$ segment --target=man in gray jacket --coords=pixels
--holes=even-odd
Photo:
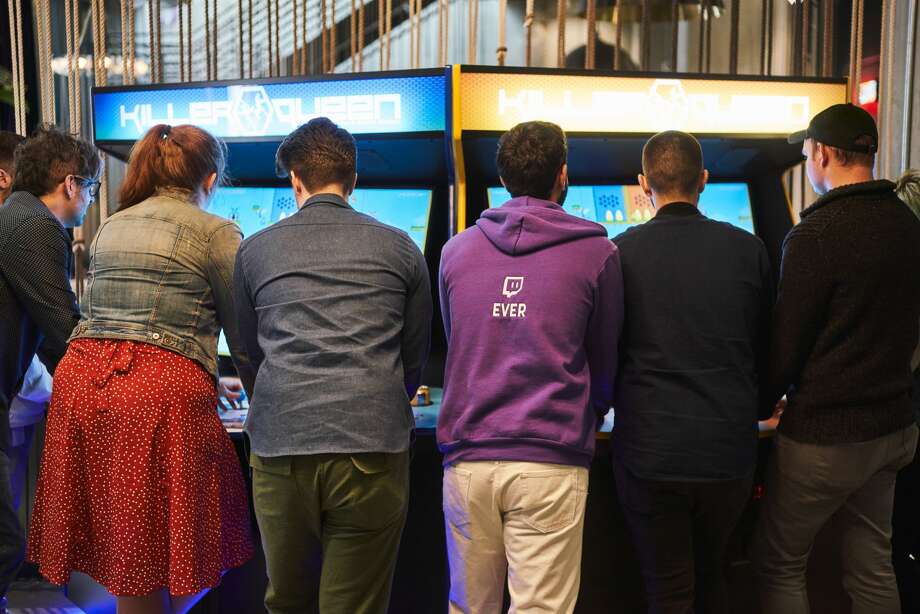
[[[256,374],[246,431],[252,442],[253,496],[270,578],[264,605],[271,614],[314,612],[385,613],[387,609],[391,582],[408,503],[409,441],[414,424],[408,398],[416,392],[429,349],[432,300],[426,261],[409,236],[351,208],[347,200],[356,183],[356,149],[353,137],[326,118],[316,118],[292,132],[279,147],[276,165],[290,177],[299,211],[244,241],[237,256],[234,290],[241,332]]]

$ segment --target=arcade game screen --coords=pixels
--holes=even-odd
[[[655,211],[650,200],[637,185],[613,185],[579,186],[571,185],[569,189],[563,208],[569,213],[601,224],[606,227],[609,238],[613,238],[629,228],[643,223],[654,217]],[[699,209],[709,218],[730,223],[753,234],[754,228],[748,186],[744,183],[712,183],[707,185],[700,198]],[[488,188],[489,207],[497,207],[510,199],[510,194],[501,186]]]
[[[242,229],[243,235],[247,237],[297,212],[296,202],[291,188],[249,187],[225,187],[218,190],[206,209],[211,213],[236,221]],[[370,216],[385,224],[399,228],[406,232],[424,253],[433,191],[425,189],[383,189],[357,188],[348,200],[354,209]],[[218,354],[229,355],[229,348],[222,332],[218,344]]]

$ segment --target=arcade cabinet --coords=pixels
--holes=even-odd
[[[637,185],[643,144],[654,133],[674,128],[694,134],[701,143],[710,181],[700,199],[700,209],[709,217],[728,222],[760,237],[767,247],[774,270],[778,272],[783,239],[794,222],[781,175],[802,161],[801,146],[786,143],[787,135],[807,126],[812,116],[828,106],[846,101],[847,89],[843,80],[684,75],[505,67],[453,66],[452,156],[455,169],[455,233],[471,226],[485,208],[499,206],[511,196],[501,186],[494,161],[500,135],[521,121],[540,120],[554,122],[567,132],[570,188],[563,208],[570,213],[602,224],[611,238],[654,216],[654,206]],[[586,512],[581,588],[576,612],[632,612],[645,610],[643,585],[632,545],[616,496],[610,462],[608,433],[598,433],[597,453],[590,473],[591,491]],[[733,560],[742,560],[753,514],[752,508],[732,547]],[[608,415],[604,430],[609,431],[616,418]]]
[[[437,293],[437,274],[441,248],[448,238],[451,189],[447,134],[450,82],[444,69],[395,72],[102,88],[93,89],[94,136],[97,146],[120,160],[127,161],[132,144],[157,123],[196,125],[223,139],[227,144],[229,185],[218,189],[207,210],[237,222],[246,237],[298,211],[288,177],[276,177],[275,153],[283,137],[313,117],[326,116],[355,135],[357,145],[358,185],[350,200],[353,208],[406,231],[427,257],[434,305],[431,357],[423,379],[435,401],[439,398],[445,350]],[[421,437],[414,443],[410,508],[393,590],[393,611],[427,611],[424,605],[443,598],[443,580],[419,585],[416,574],[418,569],[433,570],[435,577],[446,579],[446,562],[440,550],[428,547],[440,532],[443,544],[443,525],[439,514],[431,514],[432,501],[440,501],[440,460],[432,437]],[[204,599],[195,611],[260,611],[265,587],[264,561],[260,551],[255,560],[225,576],[222,586]],[[248,461],[241,432],[246,410],[223,415],[244,464]],[[233,375],[228,346],[222,335],[218,343],[221,375]],[[437,406],[417,409],[416,420],[433,427]]]

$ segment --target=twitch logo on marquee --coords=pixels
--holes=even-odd
[[[246,85],[225,87],[228,98],[192,101],[180,106],[170,101],[156,113],[152,104],[144,103],[129,105],[121,104],[118,109],[119,127],[143,133],[152,126],[161,123],[173,125],[190,124],[206,128],[225,128],[217,131],[222,136],[256,137],[287,133],[313,118],[323,116],[337,123],[353,127],[365,125],[376,129],[402,122],[402,101],[399,93],[315,96],[311,98],[291,97],[271,97],[262,85]]]

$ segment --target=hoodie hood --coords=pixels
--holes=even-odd
[[[508,201],[498,208],[487,209],[475,223],[494,246],[508,255],[521,255],[541,250],[555,245],[593,236],[607,236],[607,232],[601,225],[566,213],[558,204],[528,196],[521,196]]]

